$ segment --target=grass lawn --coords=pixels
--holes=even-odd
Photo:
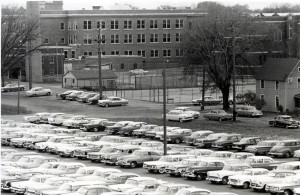
[[[18,114],[18,110],[17,106],[8,105],[4,104],[1,104],[1,115],[16,115]],[[20,114],[30,114],[31,112],[26,109],[27,108],[21,107],[20,108]]]

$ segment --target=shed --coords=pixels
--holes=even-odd
[[[63,86],[69,88],[80,88],[89,87],[95,89],[93,88],[98,88],[99,84],[99,73],[97,69],[92,69],[94,70],[71,70],[64,74],[63,81]],[[102,70],[102,84],[104,89],[115,89],[116,87],[116,81],[118,77],[115,73],[115,72],[109,69],[107,70]]]

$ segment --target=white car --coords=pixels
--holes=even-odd
[[[123,106],[128,105],[128,100],[118,97],[111,96],[104,100],[98,100],[98,105],[101,106],[105,107],[114,106]]]
[[[138,186],[138,184],[146,182],[152,182],[157,180],[155,178],[147,177],[133,177],[126,180],[125,184],[123,184],[109,185],[109,188],[114,191],[120,192],[124,192],[130,189],[134,188]]]
[[[50,116],[50,113],[44,112],[42,113],[37,113],[33,115],[28,116],[24,116],[23,119],[28,122],[34,123],[38,123],[43,119],[41,118],[46,117]]]
[[[193,187],[189,187],[191,188],[185,188],[178,191],[175,195],[192,195],[196,194],[201,195],[210,195],[211,193],[212,192],[206,189],[199,188]]]
[[[218,171],[209,171],[207,174],[207,180],[210,181],[212,182],[210,183],[215,183],[220,182],[223,184],[227,184],[228,182],[228,177],[234,175],[238,174],[242,172],[246,169],[250,169],[251,167],[251,166],[244,164],[235,164],[231,165],[225,165],[222,170]]]
[[[266,169],[262,168],[253,168],[251,169],[246,169],[241,173],[231,176],[229,176],[228,180],[228,184],[234,187],[241,187],[245,189],[249,188],[250,186],[250,181],[253,177],[262,175],[266,175],[270,172]]]
[[[200,112],[192,110],[190,107],[176,107],[175,110],[178,110],[183,112],[184,113],[192,114],[194,117],[195,118],[199,118],[200,116]]]
[[[62,125],[68,127],[68,128],[72,127],[73,123],[77,121],[78,123],[78,121],[82,121],[86,120],[87,116],[81,115],[77,115],[70,118],[71,119],[65,120],[63,121]]]
[[[296,150],[295,152],[294,150],[294,157],[299,159],[300,161],[300,150]]]
[[[187,113],[185,113],[179,110],[171,110],[170,112],[166,114],[166,120],[170,120],[182,122],[187,121],[193,120],[194,118],[193,114]]]
[[[36,143],[35,145],[35,149],[42,152],[46,151],[49,145],[56,143],[60,143],[63,139],[67,139],[72,138],[74,137],[70,135],[71,136],[67,136],[68,135],[64,136],[54,136],[50,138],[50,139],[45,142]]]
[[[119,173],[123,171],[117,169],[111,168],[102,168],[100,167],[96,170],[95,170],[93,174],[85,176],[76,177],[76,180],[79,181],[106,181],[106,178],[112,173]]]
[[[294,188],[293,192],[294,194],[295,195],[300,195],[300,187],[298,188]]]
[[[49,89],[45,89],[42,87],[33,87],[35,88],[30,89],[32,90],[26,91],[26,95],[30,97],[35,96],[50,96],[52,93],[53,92]]]
[[[130,70],[129,73],[134,75],[145,74],[149,72],[142,69],[133,69],[135,70]]]

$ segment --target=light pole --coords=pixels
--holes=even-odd
[[[233,79],[233,121],[236,121],[236,94],[235,72],[235,68],[236,64],[235,59],[235,29],[236,31],[235,27],[232,27],[233,35],[232,33],[233,38],[232,47],[233,52],[232,50],[233,64],[233,71],[232,75]]]
[[[164,155],[167,155],[167,137],[166,120],[166,63],[170,62],[168,61],[170,60],[166,60],[163,64],[163,121],[164,137]]]
[[[99,27],[98,32],[98,38],[99,39],[95,40],[98,44],[98,60],[99,72],[98,70],[99,78],[99,99],[102,100],[102,75],[101,60],[101,41],[102,43],[101,34],[101,27]]]
[[[27,50],[28,54],[27,52],[28,60],[28,65],[29,71],[28,69],[29,77],[29,91],[32,87],[32,61],[31,56],[32,58],[31,53],[31,41],[30,39],[27,43]]]

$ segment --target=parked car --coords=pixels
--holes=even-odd
[[[232,120],[233,116],[233,115],[228,113],[223,110],[212,110],[208,112],[204,114],[203,113],[203,117],[208,119],[209,120],[216,120],[221,121],[228,120]]]
[[[141,166],[143,166],[143,163],[149,161],[159,160],[163,154],[162,152],[153,150],[135,150],[132,154],[117,158],[117,162],[116,164],[122,167],[128,167],[135,168]]]
[[[199,118],[200,116],[200,112],[196,111],[194,111],[189,107],[176,107],[175,110],[178,110],[183,112],[184,113],[192,114],[194,118]]]
[[[53,92],[49,89],[45,89],[42,87],[35,87],[33,88],[28,91],[26,91],[26,95],[30,97],[35,96],[44,96],[42,95],[50,96],[52,93]]]
[[[245,163],[250,165],[253,168],[263,168],[269,170],[273,170],[278,167],[281,163],[284,163],[284,161],[276,161],[270,157],[264,156],[250,156],[252,157],[248,157],[245,161]]]
[[[51,169],[45,170],[45,174],[60,175],[76,173],[77,170],[82,167],[86,167],[85,166],[83,163],[75,162],[62,162],[64,163],[59,163],[58,167],[54,169]]]
[[[269,172],[267,169],[259,168],[252,168],[250,169],[246,169],[242,172],[238,174],[231,176],[229,176],[228,180],[228,184],[232,186],[233,187],[241,187],[245,189],[249,188],[250,186],[250,181],[253,177],[266,175],[270,173]]]
[[[28,155],[30,156],[25,156],[20,159],[16,162],[10,165],[12,165],[12,166],[24,169],[29,169],[36,168],[40,166],[44,163],[49,162],[57,162],[60,160],[58,159],[53,157],[49,157],[45,156],[35,155],[32,156]]]
[[[289,180],[285,180],[284,182],[274,183],[269,184],[266,186],[266,190],[270,192],[270,194],[279,194],[290,195],[294,194],[293,191],[295,188],[299,188],[300,186],[300,176],[292,178]]]
[[[78,169],[75,173],[65,174],[62,176],[73,178],[75,178],[83,176],[92,175],[96,170],[101,169],[103,168],[99,167],[93,166],[88,166],[86,167],[82,167]]]
[[[65,99],[68,100],[72,101],[76,100],[77,97],[85,93],[84,91],[73,91],[73,92],[67,95],[66,95]]]
[[[188,152],[191,152],[189,151],[195,150],[195,148],[191,146],[179,145],[176,144],[172,145],[171,149],[167,151],[168,155],[171,154],[188,154],[186,153],[192,154]]]
[[[83,121],[87,119],[87,116],[81,115],[76,115],[74,116],[69,119],[63,121],[62,125],[66,127],[71,128],[73,124],[73,122],[78,121]]]
[[[181,112],[183,111],[174,110],[172,110],[166,114],[166,120],[178,121],[181,122],[193,120],[194,118],[193,114],[187,113]]]
[[[117,147],[117,151],[113,153],[104,155],[103,158],[102,162],[106,164],[115,165],[117,164],[118,158],[131,154],[135,151],[140,149],[140,147],[138,146],[133,146],[129,145],[125,146],[126,145]]]
[[[127,179],[135,177],[140,177],[139,175],[134,173],[128,172],[114,172],[116,173],[111,173],[104,182],[108,185],[120,184],[124,184],[127,180]]]
[[[243,151],[245,150],[247,146],[253,145],[257,145],[258,143],[262,141],[263,140],[259,137],[246,137],[242,138],[239,142],[234,142],[232,147],[233,149],[237,149],[239,151]]]
[[[300,124],[300,122],[292,119],[292,117],[288,115],[279,115],[275,117],[274,118],[274,119],[270,121],[269,120],[269,125],[272,126],[276,127],[293,128],[299,128]]]
[[[202,162],[204,160],[200,158],[195,158],[193,159],[185,159],[175,164],[170,165],[165,167],[165,172],[171,176],[183,176],[185,172],[185,171],[188,167],[195,166]]]
[[[111,97],[106,98],[108,99],[102,100],[98,100],[98,105],[101,106],[105,107],[114,106],[123,106],[128,105],[128,101],[129,100],[123,99],[119,97],[109,96]]]
[[[279,141],[277,140],[263,140],[265,141],[258,142],[257,145],[247,146],[245,149],[245,151],[253,153],[256,155],[258,154],[258,155],[262,154],[267,155],[272,147],[276,145]]]
[[[190,186],[186,184],[174,183],[162,183],[164,184],[160,184],[157,189],[153,192],[142,192],[141,195],[174,195],[181,189],[187,188],[190,187]]]
[[[295,152],[294,150],[294,158],[298,158],[300,161],[300,150],[296,150]]]
[[[24,116],[23,119],[28,122],[35,123],[40,123],[40,122],[42,119],[42,117],[46,117],[50,116],[50,113],[46,112],[41,112],[43,113],[35,113],[34,115]]]
[[[190,136],[185,136],[184,138],[184,142],[189,145],[194,145],[194,141],[197,139],[201,139],[205,138],[209,135],[213,133],[213,131],[207,130],[201,130],[193,132]]]
[[[77,90],[67,90],[69,91],[64,91],[66,92],[56,94],[56,98],[59,99],[60,99],[64,100],[66,97],[68,95],[76,91]]]
[[[108,121],[107,119],[96,119],[89,122],[90,123],[82,124],[80,128],[83,131],[87,131],[87,132],[91,131],[95,132],[99,131],[103,131],[105,129],[103,128],[104,126],[103,122]]]
[[[114,191],[120,192],[124,192],[128,190],[138,186],[138,184],[145,182],[149,182],[156,181],[156,179],[151,177],[132,177],[126,180],[125,184],[123,184],[109,185],[109,188]]]
[[[35,149],[35,144],[42,142],[46,142],[48,140],[55,135],[53,134],[38,134],[37,137],[34,138],[30,138],[26,140],[23,144],[23,147],[27,149],[31,149],[31,150]]]
[[[149,72],[142,69],[135,69],[133,70],[129,70],[130,75],[140,75],[141,74],[142,75],[147,73]]]
[[[279,171],[281,170],[292,171],[299,173],[300,173],[300,161],[292,161],[288,162],[284,162],[278,165],[276,169],[276,170],[280,170]]]
[[[107,134],[118,134],[121,129],[131,123],[135,123],[132,121],[120,121],[110,126],[106,126],[106,130],[105,131],[109,133]]]
[[[238,104],[245,104],[246,102],[246,97],[245,99],[244,94],[237,94],[235,100],[237,105]],[[232,96],[228,98],[228,100],[229,104],[233,105],[233,96]]]
[[[241,106],[243,107],[239,107],[236,109],[237,115],[238,116],[254,117],[259,117],[263,116],[263,113],[255,108],[254,106]]]
[[[101,181],[106,182],[108,177],[113,173],[119,173],[123,172],[118,169],[110,168],[102,168],[98,167],[100,168],[96,170],[95,171],[92,175],[83,176],[79,177],[76,178],[77,181]]]
[[[221,103],[222,101],[222,99],[217,99],[212,96],[205,96],[204,99],[204,103],[208,105],[216,105]],[[202,105],[202,98],[198,98],[200,99],[196,99],[192,100],[192,104],[195,106],[200,105]]]
[[[206,189],[199,188],[193,187],[188,187],[190,188],[185,188],[178,191],[175,195],[190,195],[197,194],[206,195],[210,195],[211,193],[212,192]]]
[[[223,136],[218,140],[213,142],[212,145],[213,148],[222,149],[231,149],[233,145],[236,142],[238,142],[244,137],[240,134],[228,134]]]
[[[151,130],[146,132],[145,135],[146,138],[153,139],[159,139],[159,137],[156,137],[156,136],[164,131],[164,127],[162,126],[159,126],[155,127]],[[168,127],[167,125],[166,129],[168,133],[169,132],[175,129],[180,129],[180,127]]]
[[[18,91],[18,90],[23,91],[26,89],[26,85],[11,84],[8,84],[3,87],[1,87],[1,91],[3,92]]]
[[[144,124],[146,125],[142,125],[141,128],[134,130],[133,129],[132,135],[135,136],[140,137],[144,137],[146,133],[147,132],[153,130],[156,126],[157,128],[157,125],[149,124]]]
[[[67,120],[71,119],[74,115],[68,114],[64,114],[66,115],[60,115],[54,118],[50,118],[48,119],[48,123],[52,125],[62,125],[65,120]]]
[[[89,104],[97,104],[98,102],[99,99],[100,101],[100,95],[98,94],[93,97],[87,99],[86,102]],[[104,100],[108,98],[109,97],[105,94],[102,94],[102,100]]]
[[[223,136],[228,134],[226,133],[213,133],[209,135],[205,138],[198,138],[194,140],[194,145],[200,147],[211,147],[213,142],[218,140]]]
[[[228,164],[241,163],[245,163],[246,159],[249,159],[247,158],[255,156],[254,154],[246,152],[238,152],[236,153],[231,154],[230,158],[225,160]]]
[[[81,102],[86,103],[89,98],[92,98],[98,94],[96,93],[88,93],[84,94],[80,96],[79,96],[75,99],[79,102]]]
[[[108,147],[104,147],[98,152],[89,152],[87,155],[87,159],[89,159],[93,162],[101,162],[101,159],[102,161],[104,155],[116,152],[117,150],[117,146],[106,146]]]
[[[274,146],[273,146],[268,154],[271,155],[273,155],[275,157],[284,157],[289,158],[293,156],[295,151],[300,149],[300,140],[284,140],[279,142]]]
[[[197,165],[191,166],[185,169],[183,174],[182,175],[188,179],[204,180],[207,176],[207,172],[210,171],[222,170],[226,163],[224,160],[216,159],[210,159],[206,158],[208,159],[204,159]]]
[[[45,152],[47,150],[48,146],[55,143],[60,143],[63,139],[67,139],[72,138],[74,137],[70,135],[71,136],[65,135],[67,136],[61,135],[63,136],[56,135],[58,136],[54,136],[50,138],[46,141],[44,142],[40,142],[35,144],[35,149],[39,151],[40,152]]]
[[[144,122],[132,122],[127,125],[121,128],[119,132],[120,135],[124,135],[131,136],[134,130],[139,129],[144,125],[148,124]]]
[[[176,129],[174,130],[170,131],[172,132],[167,132],[166,138],[168,142],[173,142],[177,144],[182,143],[180,142],[184,142],[183,141],[186,136],[190,136],[192,134],[192,130],[190,129]],[[164,140],[163,134],[161,137],[160,135],[160,140]]]
[[[242,172],[246,169],[250,169],[251,167],[251,166],[244,164],[235,164],[231,165],[227,164],[229,165],[225,165],[222,170],[216,171],[209,171],[207,174],[207,180],[208,180],[212,183],[219,183],[219,182],[223,184],[227,184],[228,182],[228,177],[234,175],[238,174]]]

